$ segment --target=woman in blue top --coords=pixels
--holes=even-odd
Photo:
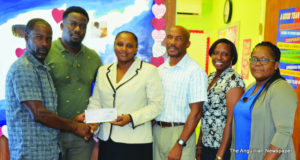
[[[295,155],[292,138],[294,119],[297,103],[297,97],[292,87],[281,77],[279,69],[280,51],[278,47],[269,42],[263,42],[256,45],[249,60],[251,72],[256,81],[255,84],[249,86],[247,90],[235,107],[233,112],[234,114],[232,141],[232,150],[231,159],[234,160],[265,160],[269,159],[276,160],[295,160]]]

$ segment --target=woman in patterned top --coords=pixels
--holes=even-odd
[[[215,160],[230,159],[230,152],[229,150],[230,146],[232,129],[233,109],[235,105],[243,94],[245,85],[240,75],[233,70],[232,67],[237,61],[237,51],[235,45],[227,39],[219,39],[212,45],[209,51],[213,64],[216,69],[216,71],[210,74],[208,78],[208,101],[204,104],[203,109],[203,116],[201,122],[201,132],[198,139],[196,156],[198,160]]]

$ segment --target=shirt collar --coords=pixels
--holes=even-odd
[[[139,68],[140,68],[140,64],[141,60],[136,57],[134,57],[134,61],[133,62],[129,68],[128,70],[134,69],[135,70]],[[117,69],[117,66],[118,62],[116,62],[113,64],[115,69]]]
[[[228,75],[226,74],[234,71],[234,69],[233,71],[232,66],[230,66],[224,70],[221,75],[222,76]]]
[[[66,50],[61,41],[61,38],[58,38],[56,41],[58,42],[54,44],[57,46],[55,46],[60,52],[65,54],[68,53],[69,54],[70,53],[71,54],[69,50],[68,52],[67,48]],[[83,53],[84,46],[81,44],[81,48],[79,52],[77,53],[79,54]]]
[[[30,51],[25,50],[25,53],[24,54],[31,63],[36,67],[42,67],[40,66],[45,67],[45,65],[44,65],[29,52]]]
[[[164,64],[164,67],[170,68],[173,67],[177,67],[184,68],[188,63],[190,57],[189,56],[187,52],[182,59],[174,66],[170,66],[170,58],[169,56]]]
[[[228,75],[226,74],[234,71],[232,68],[232,66],[230,66],[224,70],[221,74],[220,77],[224,77],[226,75]],[[214,72],[214,78],[216,76],[216,72]]]

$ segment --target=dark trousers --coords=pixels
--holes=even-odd
[[[202,144],[201,160],[214,160],[216,159],[216,155],[218,151],[218,149],[207,147],[206,147]],[[223,157],[223,160],[230,160],[230,151],[228,147],[228,151],[227,149]]]
[[[113,142],[110,138],[108,141],[101,141],[100,139],[99,148],[99,153],[98,160],[152,160],[152,143],[140,144],[129,144]]]

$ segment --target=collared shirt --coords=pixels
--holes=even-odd
[[[219,147],[222,140],[223,131],[227,120],[226,93],[231,89],[235,87],[240,87],[244,89],[245,85],[240,75],[234,71],[231,67],[224,70],[213,86],[208,90],[208,102],[204,103],[203,110],[203,114],[201,122],[202,136],[202,143],[207,147],[215,148]],[[208,76],[208,84],[210,84],[216,75],[215,71]]]
[[[95,51],[88,48],[82,44],[81,49],[75,57],[67,50],[63,47],[60,38],[52,43],[51,49],[49,53],[46,58],[45,62],[50,68],[50,73],[53,79],[54,83],[58,96],[58,114],[63,117],[69,119],[73,119],[77,115],[83,112],[87,108],[88,100],[91,94],[92,83],[93,83],[98,69],[101,64],[101,61],[99,56]]]
[[[164,109],[161,115],[156,118],[157,121],[172,122],[180,122],[185,123],[190,112],[191,111],[189,105],[190,103],[203,102],[207,100],[207,76],[204,70],[193,60],[187,54],[174,66],[169,66],[169,59],[165,60],[167,61],[159,67],[159,71],[162,81],[163,88],[164,92]]]
[[[59,131],[34,121],[31,111],[21,102],[35,100],[42,101],[44,106],[49,110],[56,114],[57,99],[52,80],[45,65],[43,65],[33,56],[29,52],[25,51],[25,54],[16,61],[11,67],[7,75],[6,84],[6,115],[8,130],[10,155],[12,160],[57,160],[59,155],[58,136]]]

